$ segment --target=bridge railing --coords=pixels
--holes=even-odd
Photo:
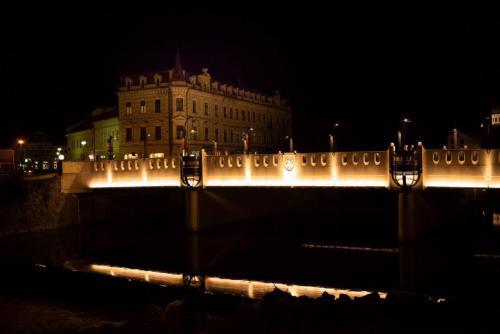
[[[338,152],[334,153],[328,152],[297,153],[261,154],[233,155],[219,156],[206,155],[204,158],[205,162],[203,182],[205,186],[366,186],[385,187],[389,186],[388,161],[388,151],[367,151],[365,152]]]
[[[496,188],[500,187],[500,150],[474,149],[426,149],[424,155],[423,170],[424,168],[423,179],[424,187],[439,187],[486,188],[491,187]]]

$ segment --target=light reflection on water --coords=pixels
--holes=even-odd
[[[289,293],[295,297],[305,296],[312,298],[317,298],[326,293],[337,298],[342,294],[349,296],[351,299],[362,297],[371,293],[373,291],[342,289],[328,287],[299,285],[274,282],[267,282],[252,280],[234,279],[209,276],[189,275],[185,275],[177,273],[168,273],[107,265],[99,264],[95,264],[79,261],[67,261],[64,265],[65,268],[76,271],[89,272],[153,283],[162,285],[182,287],[194,281],[196,286],[201,284],[206,292],[237,295],[253,299],[257,299],[276,289]],[[386,298],[387,292],[377,292],[382,299]]]

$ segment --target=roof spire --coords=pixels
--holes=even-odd
[[[173,73],[173,80],[181,80],[185,81],[185,73],[183,69],[181,64],[179,51],[177,48],[175,65]]]

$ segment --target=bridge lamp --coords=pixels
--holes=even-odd
[[[287,136],[284,138],[289,140],[289,151],[292,152],[293,152],[293,138],[291,136]]]

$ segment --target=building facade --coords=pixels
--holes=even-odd
[[[111,153],[113,158],[119,158],[120,150],[119,126],[118,111],[116,108],[97,108],[92,112],[91,116],[80,122],[66,129],[67,151],[67,160],[101,160],[108,159]],[[110,137],[111,139],[111,147],[110,144]]]
[[[169,70],[123,77],[118,93],[120,155],[116,158],[125,159],[144,157],[161,157],[172,154],[179,154],[184,151],[191,153],[199,152],[203,148],[209,152],[219,154],[227,152],[261,152],[272,151],[282,147],[286,136],[291,136],[291,110],[281,98],[278,92],[272,97],[218,82],[212,79],[207,69],[203,69],[201,74],[191,76],[182,68],[179,56],[177,56],[175,67]]]

